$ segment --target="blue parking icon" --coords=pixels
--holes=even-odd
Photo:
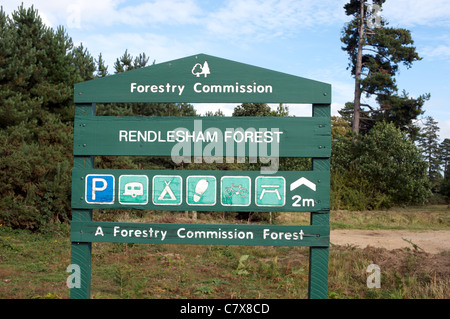
[[[113,175],[94,174],[90,174],[85,177],[86,183],[85,188],[86,192],[85,197],[86,202],[90,204],[114,204],[115,179]]]

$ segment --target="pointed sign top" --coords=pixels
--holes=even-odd
[[[75,103],[151,102],[223,103],[242,103],[246,102],[261,103],[302,103],[325,104],[331,103],[331,85],[324,83],[225,59],[203,54],[198,54],[192,56],[153,65],[76,84],[74,94]]]

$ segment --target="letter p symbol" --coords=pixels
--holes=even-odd
[[[87,203],[92,204],[114,204],[115,179],[113,175],[101,174],[86,174],[85,189],[85,199]]]
[[[100,192],[105,190],[107,186],[107,183],[105,179],[101,178],[92,178],[92,200],[96,200],[96,192],[98,191]],[[100,184],[101,186],[98,185]]]

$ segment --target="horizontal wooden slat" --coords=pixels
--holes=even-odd
[[[141,155],[164,156],[200,156],[204,157],[215,156],[223,157],[250,156],[261,158],[265,156],[280,157],[327,157],[331,156],[330,137],[331,131],[329,118],[289,117],[112,117],[108,116],[90,117],[75,116],[74,155]]]
[[[205,224],[180,224],[101,222],[71,222],[71,242],[108,242],[162,244],[193,244],[216,245],[243,245],[266,246],[298,246],[329,247],[329,226],[277,225]]]
[[[192,56],[153,65],[76,84],[74,95],[75,103],[148,102],[225,103],[261,102],[266,103],[331,103],[331,85],[329,84],[300,77],[204,54],[199,54]]]
[[[199,211],[300,212],[318,212],[330,210],[330,181],[329,172],[303,171],[281,171],[271,175],[265,175],[258,171],[189,170],[133,170],[89,169],[74,169],[72,176],[72,208],[82,209],[97,208],[127,209],[131,208],[144,210]],[[129,187],[138,187],[126,190],[127,183]],[[206,182],[204,186],[198,185]]]

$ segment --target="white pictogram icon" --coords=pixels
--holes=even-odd
[[[158,200],[175,200],[177,199],[169,185],[170,185],[171,181],[167,182],[168,181],[164,181],[165,185],[166,185],[163,190],[161,194],[159,195]],[[165,198],[166,194],[168,194],[170,198]]]
[[[278,199],[281,200],[281,196],[278,189],[281,186],[279,185],[261,185],[261,186],[263,189],[259,198],[260,200],[263,199],[264,195],[267,193],[275,193]]]
[[[196,63],[191,71],[193,75],[197,76],[195,77],[200,77],[200,75],[204,75],[205,79],[209,73],[210,75],[210,69],[207,61],[205,61],[203,65],[200,63]]]
[[[152,200],[155,205],[181,205],[182,201],[182,183],[183,185],[182,177],[177,175],[153,175],[152,190]]]
[[[202,179],[198,181],[195,187],[193,198],[194,202],[198,202],[207,189],[209,184],[208,180],[204,179]]]
[[[284,177],[278,176],[271,177],[261,176],[256,177],[255,198],[255,202],[257,206],[270,207],[281,207],[285,205],[286,199],[286,182]]]
[[[301,186],[304,185],[311,189],[311,190],[316,191],[316,184],[315,184],[304,177],[301,177],[301,178],[292,183],[291,182],[290,189],[292,191]]]
[[[203,206],[214,206],[216,203],[216,178],[213,176],[196,176],[188,176],[186,180],[186,202],[188,205]]]
[[[143,195],[144,193],[144,187],[142,183],[136,182],[130,182],[126,184],[125,185],[125,189],[123,193],[123,195],[128,195],[133,197],[134,198],[139,195]]]

